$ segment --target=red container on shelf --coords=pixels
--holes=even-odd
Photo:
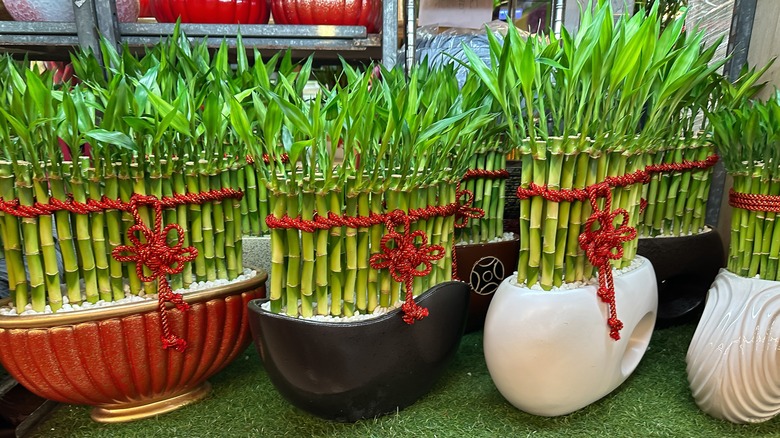
[[[175,22],[180,16],[183,23],[239,24],[267,24],[270,16],[270,7],[269,0],[149,0],[151,12],[158,22]]]
[[[140,10],[139,17],[153,17],[151,10],[150,4],[150,0],[140,0]]]
[[[376,33],[381,29],[382,7],[382,0],[271,0],[271,6],[275,23],[280,24],[315,25],[342,25],[365,26],[368,33]]]

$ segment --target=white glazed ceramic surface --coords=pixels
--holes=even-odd
[[[248,267],[256,268],[260,268],[266,272],[269,276],[268,284],[270,284],[271,260],[271,251],[270,236],[257,237],[255,236],[244,236],[242,244],[243,250],[243,264]]]
[[[7,10],[16,21],[40,21],[63,22],[74,22],[73,2],[68,0],[3,0]],[[139,15],[140,9],[139,0],[116,0],[117,15],[120,21],[125,22],[135,22]],[[78,5],[82,2],[76,2]]]
[[[780,313],[780,282],[740,277],[726,270],[721,270],[709,291],[703,314],[695,332],[686,357],[688,378],[694,398],[699,407],[709,415],[736,423],[753,423],[766,421],[780,413],[780,325],[777,320]]]
[[[642,262],[637,268],[614,277],[617,315],[625,327],[620,331],[621,339],[615,342],[609,335],[607,305],[596,296],[596,286],[586,286],[574,289],[551,291],[532,290],[517,285],[515,276],[509,276],[498,288],[488,310],[484,330],[484,352],[490,375],[501,394],[516,407],[531,414],[546,416],[555,416],[568,414],[595,402],[615,389],[633,372],[646,351],[655,323],[658,302],[656,281],[653,267],[647,259],[636,257]]]

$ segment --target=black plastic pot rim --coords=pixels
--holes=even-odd
[[[262,298],[253,300],[248,303],[250,310],[261,313],[268,317],[292,321],[298,321],[302,323],[330,327],[354,327],[367,326],[398,317],[398,313],[402,311],[400,305],[389,310],[384,314],[374,317],[366,319],[351,321],[326,321],[310,318],[294,317],[284,314],[275,313],[261,308],[262,304],[270,300],[270,298]],[[435,290],[448,284],[462,282],[453,280],[451,281],[440,283],[432,287],[415,297],[415,301],[419,304],[425,307],[423,301]]]

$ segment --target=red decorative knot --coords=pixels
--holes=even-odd
[[[250,155],[247,154],[245,158],[247,164],[251,165],[255,163],[255,162],[254,158]]]
[[[599,195],[600,189],[593,188],[589,197],[593,212],[584,224],[583,231],[578,237],[579,245],[585,252],[591,264],[598,268],[598,279],[599,285],[597,293],[600,299],[608,305],[609,311],[608,325],[610,326],[610,336],[617,341],[621,338],[619,332],[623,326],[622,322],[617,318],[614,284],[610,261],[622,259],[624,251],[622,244],[636,238],[637,232],[635,228],[628,226],[629,214],[625,209],[619,208],[612,211],[611,194],[608,190],[605,196]],[[602,197],[606,197],[604,209],[598,209],[598,200]],[[615,221],[619,215],[623,218],[619,226],[614,226]],[[598,228],[593,227],[598,223]]]
[[[504,179],[509,178],[510,174],[506,169],[495,170],[477,169],[468,169],[461,181],[466,181],[472,179],[480,178],[491,179]]]
[[[456,213],[455,226],[457,228],[465,228],[468,224],[468,219],[479,219],[485,217],[485,211],[482,209],[471,207],[474,199],[474,196],[472,192],[468,190],[461,190],[459,185],[456,194],[456,199],[459,205],[459,207]]]
[[[733,207],[752,211],[771,212],[780,213],[780,196],[774,195],[766,195],[735,192],[733,188],[729,192],[729,204]]]
[[[388,268],[392,277],[395,281],[405,283],[406,295],[402,310],[404,314],[403,319],[407,324],[411,324],[428,316],[428,309],[421,307],[414,301],[413,292],[413,278],[429,275],[433,266],[431,262],[441,259],[444,255],[444,248],[439,245],[428,245],[428,240],[424,231],[418,230],[411,232],[409,216],[399,210],[395,210],[387,219],[386,225],[389,232],[381,239],[380,244],[381,252],[371,256],[369,265],[375,269]],[[395,229],[402,224],[404,228],[403,234],[399,234]],[[418,246],[415,242],[418,238],[421,240]],[[393,247],[388,246],[389,242],[393,242]]]
[[[122,245],[115,248],[112,253],[113,257],[119,262],[135,262],[137,275],[142,282],[151,282],[157,279],[158,287],[158,305],[163,333],[162,338],[163,349],[173,348],[182,353],[186,348],[187,344],[185,340],[172,333],[169,325],[166,302],[172,302],[178,310],[185,311],[189,309],[189,305],[184,301],[182,295],[173,292],[166,277],[183,271],[184,263],[192,261],[197,257],[197,250],[193,247],[183,247],[184,231],[178,224],[172,224],[162,227],[162,202],[154,197],[135,194],[131,197],[130,210],[136,223],[128,229],[127,236],[133,245]],[[142,220],[137,209],[142,205],[150,205],[154,209],[155,215],[154,228],[150,229]],[[176,231],[177,241],[172,247],[167,244],[167,235],[172,231]],[[144,275],[144,266],[152,272],[150,276]],[[143,237],[144,243],[136,233]]]
[[[649,204],[647,200],[643,198],[641,198],[640,201],[640,213],[644,213],[644,212],[647,208]]]
[[[272,158],[269,154],[265,153],[263,154],[262,155],[262,159],[265,164],[269,164],[271,162],[271,158]],[[289,163],[289,157],[287,153],[283,153],[280,157],[280,161],[283,163]]]

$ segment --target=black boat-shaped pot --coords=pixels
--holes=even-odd
[[[328,322],[289,317],[269,312],[260,307],[267,299],[252,300],[249,304],[249,319],[254,342],[269,378],[280,393],[295,406],[320,417],[343,422],[351,422],[393,412],[410,405],[429,392],[455,354],[464,331],[471,287],[461,282],[446,282],[435,286],[417,297],[416,302],[429,310],[429,316],[410,325],[403,322],[400,308],[376,318],[352,322]]]

